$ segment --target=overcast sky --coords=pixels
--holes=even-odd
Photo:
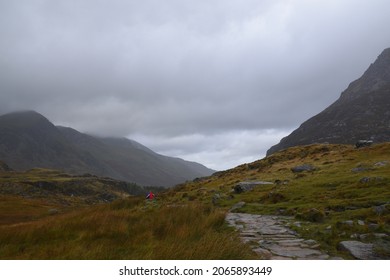
[[[58,125],[70,126],[80,131],[105,136],[125,136],[135,140],[160,153],[199,162],[213,169],[221,170],[264,157],[266,150],[292,131],[308,118],[320,112],[337,99],[350,82],[358,78],[385,48],[390,47],[390,0],[164,0],[11,0],[0,0],[0,113],[29,109],[36,110]]]

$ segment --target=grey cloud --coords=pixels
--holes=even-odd
[[[252,158],[253,150],[245,150],[246,145],[232,144],[237,136],[241,143],[252,143],[253,135],[267,135],[267,142],[258,140],[260,154],[280,139],[282,132],[289,131],[306,119],[332,103],[353,79],[357,79],[382,50],[390,45],[387,28],[390,24],[388,1],[381,0],[365,1],[320,1],[252,0],[184,1],[180,0],[160,1],[156,0],[138,1],[55,1],[35,0],[0,1],[0,113],[23,109],[35,109],[56,123],[71,126],[82,131],[103,135],[143,135],[142,139],[153,149],[176,156],[199,158],[201,162],[209,162],[206,154],[227,154],[229,149],[237,151],[233,158]],[[203,135],[202,145],[193,143],[193,135]],[[182,149],[175,148],[177,138],[182,140]],[[212,145],[214,138],[224,140]]]

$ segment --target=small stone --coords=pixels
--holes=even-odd
[[[364,177],[360,179],[359,182],[365,184],[369,182],[370,182],[371,178],[369,177]]]
[[[332,226],[330,225],[326,227],[326,230],[331,230],[332,228]]]
[[[237,203],[231,207],[230,211],[233,211],[241,208],[245,206],[246,203],[242,201]]]
[[[374,166],[378,167],[382,167],[388,165],[389,162],[387,161],[382,161],[375,163]]]
[[[253,251],[267,259],[270,259],[272,257],[272,253],[268,250],[260,247],[253,249]]]
[[[49,211],[48,211],[50,215],[54,215],[59,213],[59,210],[54,208],[53,209],[49,209]]]
[[[365,225],[365,222],[363,220],[359,220],[357,221],[358,225],[363,226]]]
[[[306,245],[313,246],[317,244],[318,243],[314,240],[311,239],[303,241],[303,243],[308,244]]]
[[[219,202],[221,198],[221,195],[219,194],[214,194],[212,198],[212,201],[213,205],[218,205]]]
[[[387,204],[382,204],[384,205],[374,206],[373,208],[374,212],[378,215],[381,215],[385,213],[386,211],[387,213],[387,207],[386,209]]]
[[[353,168],[351,171],[355,173],[365,172],[366,171],[370,171],[371,169],[372,168],[360,167],[355,167],[357,168]]]
[[[320,248],[320,244],[316,244],[309,247],[312,249],[319,249]]]
[[[349,226],[353,226],[354,222],[351,220],[346,220],[348,221],[344,221],[341,223]]]
[[[375,223],[370,223],[369,225],[368,223],[368,228],[371,230],[375,230],[379,228],[379,225]]]

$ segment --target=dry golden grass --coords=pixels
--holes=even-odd
[[[238,240],[237,235],[224,225],[224,213],[219,210],[210,208],[200,204],[190,204],[185,206],[173,207],[154,205],[144,205],[145,201],[133,198],[116,202],[109,205],[99,206],[71,213],[49,217],[32,223],[9,226],[2,226],[0,236],[0,259],[7,259],[246,259],[254,257],[249,248],[244,245]]]

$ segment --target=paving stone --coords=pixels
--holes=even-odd
[[[256,215],[240,213],[229,213],[226,218],[226,221],[241,232],[241,240],[246,243],[249,242],[256,243],[259,245],[253,245],[252,250],[267,259],[284,259],[288,260],[295,259],[330,259],[329,255],[324,253],[319,250],[319,244],[314,240],[306,240],[298,236],[296,232],[290,229],[287,225],[293,218],[268,215]]]

